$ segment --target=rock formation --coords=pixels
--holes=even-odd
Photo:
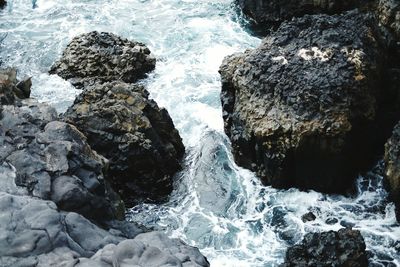
[[[396,125],[393,131],[393,134],[386,144],[385,147],[385,154],[384,158],[385,162],[385,174],[388,185],[389,190],[391,199],[393,200],[396,206],[396,216],[398,221],[400,221],[400,123]]]
[[[149,49],[142,43],[130,41],[122,38],[111,33],[99,32],[94,31],[89,33],[83,34],[76,37],[71,41],[65,50],[60,60],[51,67],[50,74],[57,74],[63,78],[68,80],[76,87],[81,88],[86,85],[96,82],[107,82],[116,80],[120,80],[131,83],[143,78],[147,73],[155,68],[156,60],[151,54]]]
[[[74,85],[85,89],[65,115],[66,121],[74,125],[88,137],[89,144],[102,155],[110,160],[110,180],[115,188],[129,206],[142,201],[160,201],[165,199],[172,190],[172,176],[180,167],[180,160],[184,153],[184,147],[181,139],[167,111],[158,107],[156,103],[148,98],[148,93],[143,86],[132,84],[155,67],[155,61],[147,47],[140,43],[129,41],[109,33],[92,32],[77,37],[68,45],[61,58],[51,69],[51,73],[56,73],[62,77],[71,81]]]
[[[306,234],[301,244],[290,247],[287,251],[285,261],[280,267],[293,266],[349,266],[358,267],[368,266],[368,256],[365,250],[366,248],[364,240],[359,231],[344,228],[337,232],[333,231],[318,233],[312,233]]]
[[[58,121],[58,115],[54,109],[33,99],[20,99],[15,77],[15,70],[0,70],[1,102],[0,117],[0,251],[0,266],[147,266],[151,267],[162,266],[183,266],[204,267],[209,266],[207,259],[195,248],[191,247],[176,239],[169,239],[165,234],[157,232],[143,233],[142,229],[132,223],[115,220],[123,218],[125,210],[119,197],[108,184],[107,179],[108,160],[96,153],[88,144],[85,136],[74,126],[65,122]]]
[[[386,137],[380,135],[392,127],[390,123],[381,124],[380,115],[383,101],[391,96],[385,94],[385,87],[379,87],[382,76],[382,69],[385,63],[385,50],[380,45],[375,21],[371,16],[352,11],[341,15],[308,15],[282,24],[277,31],[264,39],[260,47],[227,57],[220,68],[222,80],[222,90],[221,97],[226,132],[230,138],[237,163],[256,172],[264,182],[280,188],[295,187],[326,192],[343,193],[352,186],[357,174],[371,163],[376,147],[382,147]]]
[[[183,155],[184,149],[180,136],[166,110],[160,109],[154,101],[148,98],[148,93],[142,86],[129,84],[121,82],[110,82],[112,83],[98,84],[86,88],[64,115],[66,121],[75,125],[88,137],[88,141],[95,150],[110,160],[110,167],[109,174],[111,181],[128,205],[144,200],[151,201],[160,200],[168,196],[172,189],[172,181],[171,177],[180,167],[179,161]]]
[[[263,27],[275,26],[286,20],[290,20],[294,17],[299,17],[308,14],[322,14],[320,13],[330,14],[339,13],[344,11],[353,9],[361,5],[361,3],[365,4],[368,1],[356,0],[325,0],[321,1],[301,0],[236,0],[237,4],[242,11],[246,15],[257,25]]]

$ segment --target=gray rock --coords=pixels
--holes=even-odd
[[[385,152],[384,156],[385,166],[385,178],[387,182],[389,189],[391,199],[393,200],[396,206],[396,216],[398,221],[400,221],[400,123],[395,126],[392,135],[385,145]]]
[[[180,160],[184,153],[184,147],[181,139],[167,111],[158,107],[156,103],[148,98],[148,93],[142,86],[129,84],[121,82],[111,82],[113,83],[96,84],[92,87],[88,87],[78,96],[73,105],[64,115],[66,121],[78,127],[88,137],[88,142],[96,151],[110,160],[109,176],[113,186],[123,198],[127,206],[142,201],[159,201],[168,196],[172,189],[172,176],[180,167]]]
[[[68,80],[75,86],[79,88],[95,82],[106,82],[120,80],[131,83],[136,81],[141,78],[145,77],[146,73],[154,69],[156,61],[154,57],[151,55],[150,51],[144,44],[124,39],[111,33],[99,32],[94,31],[75,37],[66,48],[60,60],[51,67],[50,74],[57,74],[63,78]]]
[[[333,231],[318,233],[312,233],[306,234],[301,244],[292,246],[287,250],[284,264],[281,265],[282,267],[289,266],[350,266],[358,267],[368,266],[368,257],[364,240],[359,231],[344,228],[337,232]]]
[[[1,182],[8,189],[4,192],[26,194],[48,200],[53,200],[60,209],[77,212],[91,219],[102,221],[123,217],[124,211],[123,205],[120,199],[116,198],[104,177],[103,173],[109,164],[106,159],[100,156],[90,148],[86,141],[86,137],[73,126],[63,122],[55,121],[57,117],[56,111],[48,106],[30,99],[21,101],[20,106],[13,106],[9,105],[3,106],[0,122],[0,150],[1,154],[0,161],[4,173],[15,179],[11,182],[9,178]],[[13,181],[18,187],[13,186]],[[21,187],[27,190],[20,190]]]
[[[375,20],[370,16],[354,11],[345,14],[332,16],[324,15],[308,15],[282,24],[278,30],[263,40],[259,48],[226,57],[220,69],[222,80],[222,90],[221,97],[226,132],[231,139],[234,155],[238,164],[254,171],[261,177],[264,183],[280,188],[295,187],[326,192],[345,193],[351,187],[359,172],[369,167],[373,162],[376,149],[382,145],[387,137],[382,134],[392,127],[391,122],[385,122],[383,108],[390,107],[391,95],[385,92],[386,87],[382,86],[382,74],[385,63],[385,49],[380,46],[378,33]]]

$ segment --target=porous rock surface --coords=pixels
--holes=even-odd
[[[13,68],[8,68],[4,69],[0,69],[0,105],[13,104],[17,100],[22,99],[29,98],[30,94],[30,91],[32,83],[30,78],[27,78],[21,81],[17,81],[17,70]]]
[[[395,34],[397,38],[400,38],[400,1],[396,0],[378,0],[377,11],[380,23],[384,26],[391,30],[393,34]]]
[[[317,233],[307,233],[300,244],[292,246],[287,250],[284,264],[280,267],[293,266],[348,266],[359,267],[368,266],[368,257],[364,240],[359,231],[346,228],[338,230],[338,232],[332,231]]]
[[[368,1],[356,0],[283,0],[237,0],[236,2],[243,12],[245,14],[253,20],[258,25],[267,27],[279,24],[283,21],[292,19],[294,17],[299,17],[308,14],[318,14],[322,13],[331,14],[338,13],[358,7],[362,3],[364,3]]]
[[[136,81],[141,78],[145,77],[146,73],[154,69],[156,61],[147,47],[143,43],[127,40],[111,33],[93,31],[76,37],[69,43],[60,60],[51,67],[50,74],[57,74],[63,78],[70,81],[74,86],[80,88],[88,84],[92,84],[95,82],[105,82],[119,80],[131,83]]]
[[[387,182],[389,189],[391,199],[393,200],[396,206],[396,216],[398,221],[400,221],[400,122],[395,127],[393,131],[393,135],[389,139],[385,146],[385,153],[384,157],[385,165],[385,178]]]
[[[279,188],[295,187],[326,192],[343,193],[352,186],[354,180],[359,172],[370,164],[376,147],[382,147],[386,137],[379,136],[393,125],[380,125],[379,114],[385,94],[385,87],[380,87],[382,67],[385,63],[385,54],[379,43],[375,20],[367,14],[352,11],[341,15],[308,15],[282,24],[277,31],[266,37],[258,48],[229,56],[225,58],[220,68],[222,83],[221,99],[226,132],[231,139],[234,155],[238,164],[254,171],[260,176],[265,184],[271,184]]]
[[[167,111],[148,98],[148,93],[142,86],[120,82],[110,82],[112,83],[98,84],[86,88],[77,98],[72,106],[67,111],[64,116],[66,121],[75,125],[88,137],[88,141],[95,150],[110,160],[110,167],[109,172],[110,180],[128,205],[142,201],[158,201],[168,196],[172,189],[172,176],[180,167],[180,160],[184,152],[182,141]]]

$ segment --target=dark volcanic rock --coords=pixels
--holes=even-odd
[[[63,78],[69,80],[75,87],[82,87],[88,84],[92,84],[96,81],[99,82],[104,82],[120,80],[130,83],[144,77],[146,73],[154,69],[156,61],[154,57],[151,55],[150,51],[144,44],[121,38],[111,33],[92,32],[75,37],[65,50],[60,60],[51,67],[50,74],[57,74]]]
[[[372,163],[376,147],[381,147],[387,137],[380,135],[393,126],[389,123],[380,126],[380,109],[384,107],[382,98],[391,96],[385,94],[385,87],[380,87],[382,68],[385,63],[385,52],[379,45],[373,17],[353,11],[342,15],[308,15],[282,24],[278,30],[263,40],[261,46],[256,49],[226,57],[220,69],[222,80],[222,90],[221,97],[226,132],[231,140],[235,158],[238,164],[254,171],[262,178],[263,182],[280,188],[295,187],[320,191],[343,193],[351,187],[358,173]]]
[[[17,75],[17,70],[13,68],[9,68],[5,69],[0,69],[0,105],[5,105],[14,103],[16,99],[22,99],[29,98],[30,94],[31,83],[31,79],[27,78],[22,81],[18,81],[16,77]]]
[[[389,29],[395,34],[397,38],[400,38],[400,1],[396,0],[379,0],[378,2],[377,13],[380,21],[382,25],[383,25]]]
[[[92,150],[86,141],[86,137],[73,126],[62,122],[55,121],[57,117],[56,111],[44,104],[40,104],[33,100],[29,99],[21,101],[21,106],[4,105],[0,122],[0,155],[1,164],[15,173],[14,183],[21,187],[25,187],[29,195],[48,200],[53,200],[60,209],[77,212],[89,218],[100,221],[124,217],[124,208],[122,202],[112,190],[104,178],[103,172],[107,167],[107,160]]]
[[[309,212],[303,215],[302,216],[301,218],[304,223],[308,222],[309,221],[314,221],[316,218],[315,214],[311,212]]]
[[[356,8],[362,3],[368,2],[365,0],[323,0],[318,1],[304,0],[236,0],[238,5],[244,13],[253,20],[255,24],[265,27],[277,25],[283,21],[292,19],[294,17],[299,17],[308,14],[318,14],[322,13],[331,14],[337,13]]]
[[[396,207],[396,216],[398,221],[400,221],[400,123],[396,125],[393,131],[393,134],[386,144],[385,147],[385,154],[384,158],[385,162],[385,177],[388,183],[389,188],[390,196],[395,203]]]
[[[318,233],[310,233],[306,235],[300,244],[289,248],[286,253],[285,263],[281,265],[282,267],[289,266],[346,266],[361,267],[368,266],[368,257],[365,250],[366,248],[364,240],[359,231],[348,229],[342,229],[337,232],[333,231]]]
[[[128,204],[136,203],[142,200],[160,200],[166,197],[172,190],[172,181],[171,177],[180,167],[180,160],[184,152],[184,147],[178,132],[174,127],[173,123],[166,109],[160,109],[154,101],[148,99],[148,92],[141,86],[118,82],[98,84],[92,87],[87,87],[68,110],[65,115],[66,121],[76,125],[88,138],[89,144],[98,152],[110,160],[110,168],[109,175],[114,186]]]

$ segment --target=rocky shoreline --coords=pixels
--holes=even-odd
[[[125,83],[122,77],[113,75],[86,77],[79,85],[85,85],[81,94],[67,113],[59,116],[54,108],[30,98],[31,79],[18,81],[16,69],[0,69],[0,134],[1,151],[0,180],[1,231],[0,246],[0,266],[209,266],[207,259],[196,249],[176,239],[171,239],[161,232],[154,232],[124,220],[125,205],[144,201],[165,199],[172,189],[172,175],[181,167],[179,162],[184,152],[182,141],[166,110],[160,109],[154,101],[149,99],[147,91],[141,86]],[[108,38],[121,39],[111,34],[92,32],[87,36],[96,38],[97,43],[92,42],[89,48],[93,53],[74,51],[75,55],[88,73],[97,73],[97,68],[80,57],[101,54],[95,58],[105,61],[115,60],[119,56],[137,67],[130,70],[134,77],[141,77],[151,69],[145,64],[135,64],[137,58],[146,58],[155,63],[148,49],[141,43],[139,49],[129,43],[123,49],[125,53],[118,53],[112,58],[108,58],[109,53],[102,54],[104,49],[112,49],[116,44],[104,42]],[[123,41],[123,47],[129,41]]]
[[[140,82],[156,65],[156,60],[145,44],[125,39],[111,33],[91,32],[74,37],[58,61],[51,67],[49,73],[58,75],[82,91],[64,114],[58,114],[54,108],[30,97],[31,79],[17,80],[17,69],[0,69],[0,232],[0,266],[211,266],[198,249],[166,235],[124,220],[126,208],[141,203],[160,203],[167,200],[173,188],[173,176],[180,171],[185,149],[180,136],[167,110],[158,106]],[[230,139],[236,163],[256,173],[264,184],[283,189],[292,188],[339,194],[352,194],[357,176],[369,169],[384,154],[386,182],[400,222],[400,93],[400,44],[400,4],[397,0],[311,1],[236,0],[237,5],[265,35],[260,47],[225,57],[220,69],[222,85],[221,96],[225,132]],[[300,243],[288,248],[283,266],[367,266],[369,256],[364,240],[359,231],[347,227],[336,231],[306,234]],[[317,217],[310,211],[300,219],[305,223],[314,221]],[[0,0],[0,8],[7,3]]]

